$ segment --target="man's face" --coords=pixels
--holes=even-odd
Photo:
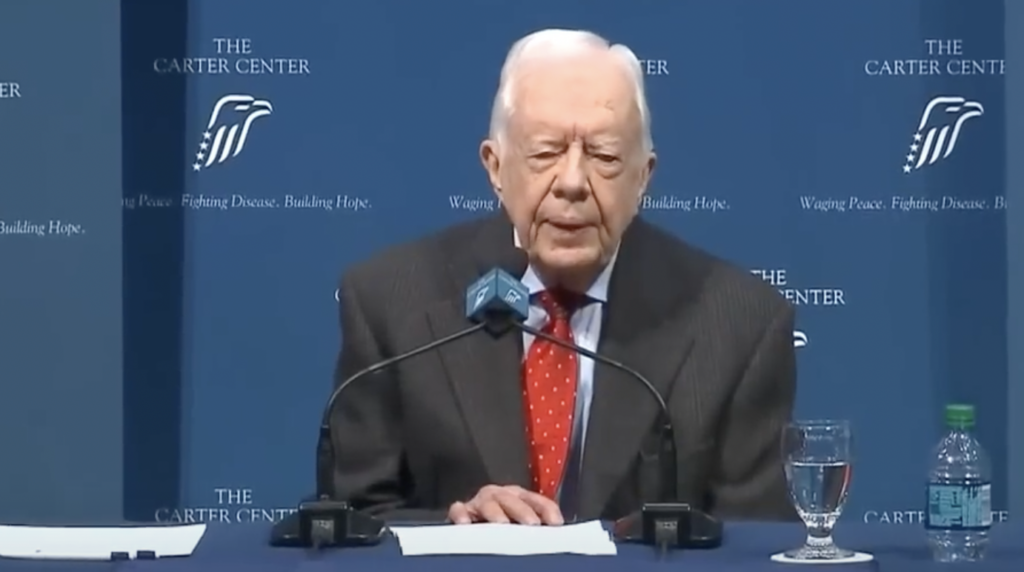
[[[484,141],[480,152],[491,181],[533,263],[554,274],[592,271],[603,266],[613,254],[622,235],[637,212],[655,161],[654,155],[643,150],[641,119],[633,88],[626,71],[605,52],[568,59],[527,64],[516,77],[513,109],[503,141]]]

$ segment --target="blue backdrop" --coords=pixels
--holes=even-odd
[[[852,419],[857,437],[857,468],[847,518],[890,524],[919,523],[928,453],[940,435],[942,405],[953,399],[977,404],[981,439],[994,458],[996,520],[1024,507],[1024,218],[1006,205],[1023,201],[1024,168],[1006,160],[1024,146],[1024,87],[1010,70],[1024,49],[1006,30],[1024,28],[1024,10],[1012,2],[952,0],[688,0],[513,0],[426,2],[420,0],[152,2],[13,0],[0,5],[0,454],[0,520],[119,519],[244,522],[279,519],[313,486],[312,455],[320,407],[328,391],[340,338],[334,289],[341,270],[383,247],[497,209],[477,158],[504,54],[516,38],[544,27],[586,28],[630,46],[643,58],[660,164],[642,216],[753,271],[784,293],[798,308],[799,415]]]

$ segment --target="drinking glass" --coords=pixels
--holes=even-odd
[[[822,420],[818,421],[799,421],[788,424],[785,428],[782,439],[783,459],[790,498],[806,527],[807,537],[803,547],[785,552],[787,558],[799,560],[832,560],[854,556],[853,551],[842,549],[835,545],[832,538],[832,531],[841,513],[848,494],[851,479],[852,457],[851,429],[848,422],[839,420]]]

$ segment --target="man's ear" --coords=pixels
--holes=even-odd
[[[640,191],[638,195],[638,203],[642,201],[644,196],[646,193],[655,168],[657,163],[657,157],[655,153],[650,152],[641,174]]]
[[[500,165],[500,149],[498,143],[492,139],[488,139],[483,141],[480,147],[480,158],[483,166],[487,172],[490,183],[500,203],[501,199]]]

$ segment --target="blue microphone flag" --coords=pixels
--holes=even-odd
[[[501,269],[495,268],[486,273],[482,277],[467,288],[466,297],[466,316],[474,321],[480,322],[493,314],[508,315],[516,319],[525,320],[529,312],[530,297],[528,289],[520,281]]]

